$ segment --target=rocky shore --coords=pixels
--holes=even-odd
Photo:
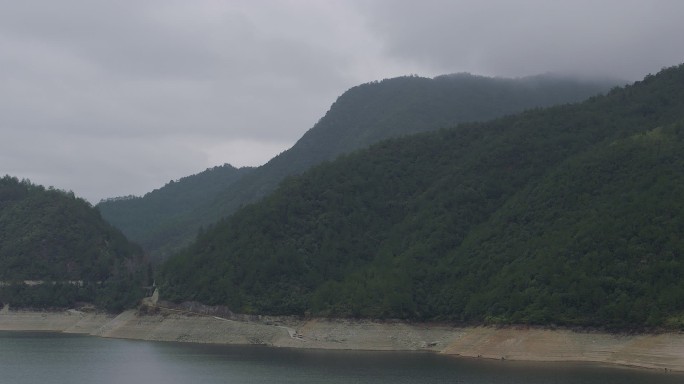
[[[596,362],[674,371],[684,371],[684,333],[623,335],[528,328],[455,327],[444,325],[325,319],[302,320],[294,318],[246,317],[238,319],[169,309],[165,310],[157,309],[149,314],[131,310],[117,316],[98,313],[86,313],[73,310],[61,312],[0,311],[0,330],[19,331],[46,331],[87,334],[102,337],[162,341],[229,344],[261,344],[276,347],[365,350],[427,351],[465,357],[533,361]]]

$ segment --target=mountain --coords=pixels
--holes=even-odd
[[[14,306],[47,307],[69,307],[80,301],[92,302],[106,309],[117,310],[136,302],[143,293],[141,289],[147,272],[140,247],[131,243],[116,229],[102,219],[98,211],[85,201],[76,197],[71,193],[46,188],[8,176],[0,178],[0,282],[0,302]],[[24,281],[41,282],[35,285],[25,285]]]
[[[201,234],[195,243],[167,261],[160,270],[163,297],[174,301],[195,300],[211,305],[227,305],[235,312],[451,321],[477,323],[594,326],[622,329],[645,327],[684,328],[684,242],[680,241],[684,220],[684,66],[666,69],[639,82],[580,103],[530,111],[484,123],[461,124],[453,128],[387,140],[285,180],[272,195],[235,213]]]
[[[104,218],[113,225],[120,229],[128,238],[142,245],[145,249],[156,250],[155,255],[168,253],[167,248],[171,245],[176,245],[178,237],[188,236],[188,225],[193,233],[205,222],[201,217],[194,214],[201,206],[214,199],[217,195],[225,190],[242,177],[252,171],[251,167],[236,168],[228,164],[211,168],[200,173],[182,178],[176,181],[171,181],[163,187],[148,193],[141,197],[130,196],[109,199],[101,201],[97,206]]]
[[[481,77],[468,74],[456,74],[437,77],[433,79],[413,76],[396,78],[365,84],[352,88],[340,96],[323,118],[290,149],[277,156],[266,164],[251,171],[222,190],[217,189],[202,196],[191,209],[179,211],[172,206],[165,206],[165,216],[148,214],[149,210],[141,207],[149,202],[145,199],[135,201],[142,209],[126,209],[127,201],[107,202],[98,206],[104,217],[141,244],[157,258],[164,259],[174,250],[194,239],[198,229],[231,214],[242,206],[256,201],[273,191],[284,177],[302,172],[314,165],[365,147],[384,139],[451,126],[459,122],[487,120],[532,108],[579,101],[609,89],[613,84],[609,82],[591,82],[549,75],[513,79]],[[128,220],[119,220],[122,215],[129,216]]]

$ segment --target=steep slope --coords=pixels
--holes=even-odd
[[[175,237],[186,235],[184,225],[190,225],[195,232],[204,221],[192,215],[198,208],[209,201],[213,201],[217,195],[225,190],[246,174],[254,169],[250,167],[236,168],[228,164],[221,166],[210,168],[200,173],[182,178],[177,181],[171,181],[163,187],[148,193],[141,197],[132,196],[103,200],[97,206],[104,218],[123,232],[131,240],[139,243],[146,249],[152,249],[157,251],[155,255],[166,254],[169,244],[175,244]]]
[[[488,260],[490,271],[480,262],[479,273],[488,277],[469,287],[473,295],[466,307],[467,312],[488,312],[493,321],[516,322],[555,322],[597,325],[608,323],[622,328],[633,324],[659,325],[679,322],[684,300],[684,242],[680,236],[684,227],[684,119],[675,123],[601,145],[570,158],[540,180],[529,184],[515,195],[483,225],[471,232],[458,251],[472,261]],[[449,280],[459,280],[454,274]]]
[[[357,86],[344,93],[331,107],[327,114],[290,149],[281,154],[222,194],[213,206],[212,211],[231,213],[245,203],[252,202],[272,191],[284,177],[302,172],[316,164],[368,146],[384,139],[444,128],[463,122],[483,121],[528,109],[579,101],[607,90],[612,85],[607,82],[588,82],[545,75],[517,79],[491,78],[462,73],[440,76],[433,79],[418,77],[401,77]]]
[[[243,312],[454,320],[468,322],[507,322],[537,324],[596,325],[623,328],[630,326],[679,326],[684,310],[682,295],[684,287],[684,244],[677,240],[682,228],[681,187],[684,183],[681,128],[684,121],[684,65],[579,104],[532,111],[487,123],[462,125],[452,129],[386,141],[286,180],[271,197],[241,210],[200,236],[197,242],[167,262],[161,272],[164,296],[173,300],[196,300],[209,304],[224,304]]]
[[[401,77],[357,86],[344,93],[331,107],[327,114],[290,149],[226,187],[212,199],[210,194],[190,210],[181,212],[169,207],[173,220],[163,219],[165,225],[159,225],[157,218],[144,216],[144,208],[136,220],[147,224],[129,229],[132,224],[113,220],[116,225],[158,258],[163,258],[172,250],[194,239],[198,229],[232,213],[243,205],[256,201],[272,191],[284,177],[302,172],[312,166],[387,138],[448,127],[460,122],[485,120],[532,108],[577,101],[606,90],[612,85],[607,82],[587,82],[545,75],[518,79],[489,78],[464,74],[455,74],[435,78]],[[100,206],[106,219],[119,215],[114,210],[117,206]]]
[[[45,307],[50,306],[61,307],[73,305],[77,301],[92,301],[103,307],[115,310],[138,300],[146,271],[142,257],[142,249],[131,243],[117,230],[103,220],[97,211],[86,202],[62,191],[50,190],[5,175],[0,181],[0,279],[3,283],[0,292],[0,301],[13,305]],[[44,282],[33,287],[22,284],[26,280]]]

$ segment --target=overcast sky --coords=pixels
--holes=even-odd
[[[356,84],[407,74],[429,76],[457,72],[513,77],[549,72],[594,76],[611,76],[631,81],[684,61],[684,1],[650,0],[422,1],[374,0],[246,1],[172,0],[0,0],[0,175],[8,174],[69,191],[94,203],[106,197],[145,193],[168,182],[226,162],[237,166],[260,165],[295,143],[326,111],[339,95]]]

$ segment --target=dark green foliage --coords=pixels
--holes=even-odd
[[[684,225],[684,65],[579,104],[532,111],[488,123],[461,125],[452,129],[389,140],[285,180],[274,194],[237,212],[200,235],[195,243],[168,261],[161,270],[162,294],[170,300],[195,300],[210,304],[224,304],[239,312],[445,320],[472,323],[510,323],[597,326],[617,328],[680,326],[684,311],[684,243],[680,240]]]
[[[0,181],[0,290],[0,300],[17,306],[52,307],[70,306],[79,301],[95,302],[111,310],[135,303],[139,298],[144,280],[142,252],[139,247],[127,241],[121,233],[103,220],[97,210],[71,193],[45,188],[6,175]],[[27,280],[44,282],[34,287],[23,284]],[[114,289],[115,282],[121,282]]]
[[[661,325],[671,318],[684,312],[684,242],[680,240],[684,222],[684,119],[675,124],[636,134],[627,138],[600,145],[567,160],[543,178],[530,184],[515,195],[483,226],[471,233],[458,252],[472,260],[485,260],[497,270],[487,272],[488,280],[482,279],[470,291],[488,291],[488,295],[474,296],[468,304],[473,308],[486,308],[488,315],[500,322],[528,323],[553,322],[566,324],[603,325],[624,328],[634,324],[652,326]]]
[[[103,200],[97,206],[104,218],[123,232],[130,239],[142,245],[145,249],[154,250],[152,261],[164,260],[169,252],[185,242],[188,232],[196,232],[205,221],[194,215],[198,208],[210,201],[240,178],[253,169],[248,167],[238,169],[227,164],[222,166],[210,168],[201,173],[170,182],[163,187],[148,193],[142,197],[132,196]]]
[[[117,226],[131,239],[140,243],[157,259],[164,259],[170,251],[188,243],[196,236],[197,230],[233,213],[243,205],[257,201],[274,190],[283,178],[303,172],[312,166],[385,139],[419,132],[432,131],[462,122],[486,120],[532,108],[582,100],[608,89],[612,84],[580,81],[549,76],[540,76],[518,79],[489,78],[463,74],[456,74],[434,78],[402,77],[365,84],[352,88],[340,96],[323,118],[292,147],[267,163],[230,183],[206,192],[208,186],[195,180],[196,176],[181,181],[183,189],[175,182],[176,189],[172,193],[169,185],[140,199],[101,203],[99,207],[104,217]],[[169,195],[179,196],[188,194],[188,188],[194,188],[185,205],[176,203]],[[161,191],[170,190],[162,199]],[[164,200],[164,205],[154,203]]]

